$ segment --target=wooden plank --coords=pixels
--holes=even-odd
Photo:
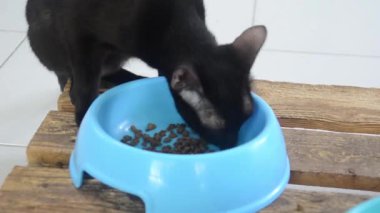
[[[97,212],[143,212],[144,208],[142,203],[134,200],[125,194],[101,184],[94,180],[87,181],[82,190],[76,190],[72,185],[68,170],[63,169],[36,167],[16,167],[6,179],[0,192],[0,206],[1,212],[7,213],[31,212],[45,213],[52,212],[59,213],[76,212],[74,213]]]
[[[74,212],[78,213],[85,212],[144,212],[144,205],[139,198],[129,196],[126,194],[108,187],[95,180],[90,180],[85,183],[81,190],[77,190],[72,186],[68,170],[64,169],[47,168],[39,167],[16,167],[7,178],[0,192],[0,209],[5,213],[31,212],[48,213],[52,212],[59,213]],[[374,196],[373,193],[363,194],[326,192],[311,190],[306,187],[303,189],[292,189],[290,186],[279,199],[261,212],[292,212],[296,211],[315,212],[342,212]]]
[[[264,81],[259,80],[254,82],[255,91],[267,101],[271,105],[279,119],[282,127],[298,127],[312,129],[321,129],[342,132],[350,132],[363,133],[380,134],[380,89],[339,86],[314,85]]]
[[[369,193],[365,191],[361,193],[356,191],[346,190],[341,191],[329,188],[316,188],[308,186],[298,187],[294,187],[294,185],[288,185],[288,186],[284,193],[272,204],[267,208],[261,211],[263,213],[282,213],[305,212],[311,213],[334,212],[344,212],[351,208],[368,199],[373,196],[377,196],[380,194],[375,194]]]
[[[380,135],[367,135],[331,132],[303,129],[283,128],[292,169],[291,183],[298,184],[322,186],[346,188],[380,191]],[[30,165],[41,165],[66,167],[69,161],[69,155],[73,148],[72,138],[75,134],[76,130],[72,113],[51,111],[50,112],[33,138],[28,148],[27,153]]]
[[[73,113],[64,112],[50,111],[34,135],[27,149],[27,153],[28,161],[29,165],[51,166],[54,167],[67,167],[69,158],[72,151],[74,147],[75,138],[77,130],[77,126],[76,126]]]
[[[284,133],[291,165],[291,169],[292,173],[290,182],[298,184],[321,186],[344,188],[368,190],[373,191],[380,191],[380,135],[368,135],[344,133],[321,131],[302,129],[283,128]]]
[[[70,97],[68,92],[62,92],[59,97],[58,100],[57,105],[58,111],[69,112],[74,112],[74,106],[72,105]]]
[[[253,85],[255,92],[265,99],[273,108],[283,127],[298,127],[312,129],[320,129],[343,132],[369,133],[374,134],[380,134],[380,89],[339,86],[313,85],[278,82],[273,82],[261,80],[256,80]],[[70,101],[67,87],[65,92],[61,94],[58,100],[58,110],[61,111],[71,112],[75,111]]]

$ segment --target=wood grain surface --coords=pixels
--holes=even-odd
[[[299,189],[294,189],[290,184],[283,194],[275,202],[265,209],[260,212],[265,213],[292,213],[296,212],[315,213],[327,213],[331,212],[337,213],[344,212],[353,207],[366,200],[370,197],[375,195],[367,195],[364,193],[360,195],[353,192],[338,192],[333,189],[320,191],[316,190],[309,186],[301,187],[296,187]]]
[[[256,80],[253,85],[254,91],[266,100],[271,106],[278,117],[283,127],[299,127],[313,129],[320,129],[343,132],[369,133],[376,134],[380,134],[380,89],[341,86],[312,85]]]
[[[90,212],[94,213],[107,212],[144,212],[144,204],[138,197],[131,196],[106,186],[95,180],[87,180],[84,185],[80,190],[75,189],[72,185],[70,177],[67,169],[62,169],[42,167],[16,167],[7,178],[0,192],[0,206],[1,212],[6,213],[34,212],[43,213],[65,213],[70,212],[81,213]],[[262,211],[267,213],[274,212],[342,212],[366,200],[371,198],[374,194],[364,194],[325,192],[311,190],[306,187],[303,189],[297,189],[287,188],[280,198],[267,208]]]
[[[85,183],[81,190],[76,190],[73,186],[67,169],[62,169],[42,167],[15,167],[4,183],[0,192],[0,206],[1,212],[8,213],[32,212],[45,213],[64,213],[71,212],[75,213],[96,212],[144,212],[144,207],[141,201],[126,195],[126,194],[108,187],[95,180],[90,180]]]
[[[284,133],[291,165],[291,169],[292,173],[290,182],[300,184],[344,188],[359,189],[375,191],[380,191],[380,135],[356,134],[321,131],[303,129],[283,128]]]
[[[72,151],[74,147],[75,142],[75,138],[77,131],[77,126],[76,126],[73,113],[52,111],[47,114],[47,115],[35,134],[27,148],[27,156],[29,165],[49,166],[54,167],[67,167],[69,158]]]
[[[288,153],[291,165],[291,183],[310,185],[380,191],[380,135],[357,134],[341,133],[313,130],[288,128],[283,128],[287,146]],[[55,167],[67,167],[69,161],[69,157],[74,145],[73,137],[74,137],[77,129],[74,122],[74,118],[72,113],[64,112],[51,111],[41,125],[34,136],[27,150],[28,159],[30,165],[39,165]]]

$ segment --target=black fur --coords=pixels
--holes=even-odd
[[[254,55],[253,59],[247,61],[243,56],[247,53],[232,44],[228,45],[218,46],[213,36],[208,30],[205,24],[205,12],[202,0],[44,0],[28,0],[26,13],[29,26],[28,35],[32,49],[43,64],[50,70],[55,71],[62,89],[68,79],[72,81],[70,96],[76,110],[76,120],[79,125],[92,100],[96,98],[99,85],[102,77],[113,79],[124,79],[118,83],[141,78],[122,69],[122,64],[130,57],[138,57],[159,71],[159,75],[166,77],[170,83],[174,72],[182,65],[191,65],[191,69],[198,77],[198,85],[202,87],[202,97],[210,101],[215,108],[217,112],[225,121],[223,128],[215,129],[203,126],[195,110],[182,98],[176,90],[172,91],[178,111],[194,130],[198,131],[204,138],[224,148],[231,147],[235,144],[239,127],[248,116],[249,112],[243,110],[243,98],[249,96],[249,71],[258,50],[248,54]]]

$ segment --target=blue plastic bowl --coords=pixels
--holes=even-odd
[[[380,211],[380,197],[376,197],[376,198],[371,199],[362,203],[355,207],[349,210],[347,213],[379,213]]]
[[[116,87],[99,96],[90,107],[83,120],[78,133],[76,145],[70,160],[70,171],[73,183],[77,188],[82,185],[84,171],[105,184],[120,190],[140,197],[145,205],[146,212],[157,212],[161,213],[179,212],[183,213],[188,212],[206,213],[219,212],[255,212],[265,207],[275,200],[283,191],[288,182],[290,173],[288,157],[281,128],[273,112],[266,102],[254,94],[254,112],[241,128],[239,135],[239,145],[230,149],[213,153],[188,155],[158,153],[144,150],[121,143],[120,139],[125,135],[130,134],[130,126],[134,125],[142,129],[150,122],[156,123],[159,129],[165,129],[169,123],[180,123],[184,122],[176,110],[166,79],[161,77],[130,82]]]

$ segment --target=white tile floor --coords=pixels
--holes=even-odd
[[[8,59],[15,50],[15,46],[16,47],[22,43],[25,38],[25,33],[13,32],[0,31],[0,44],[1,48],[0,55],[0,67],[2,67],[7,59]]]
[[[25,19],[24,16],[24,11],[25,5],[27,0],[1,0],[0,3],[0,30],[10,31],[25,32],[27,28],[27,24]]]
[[[33,134],[36,130],[48,111],[52,109],[56,109],[56,103],[59,91],[55,76],[51,73],[47,72],[32,53],[26,38],[26,31],[27,27],[24,15],[24,9],[26,0],[0,0],[0,96],[2,100],[0,104],[0,186],[11,169],[16,165],[26,165],[26,148]]]
[[[254,76],[261,79],[295,82],[348,85],[368,87],[380,87],[380,27],[379,23],[380,15],[377,10],[380,6],[379,1],[373,0],[356,1],[352,0],[338,0],[334,1],[322,0],[313,0],[300,2],[293,0],[282,2],[271,0],[243,0],[238,2],[227,0],[206,0],[207,20],[210,28],[216,35],[217,40],[223,43],[230,42],[246,28],[252,24],[265,24],[269,31],[268,40],[253,69]],[[59,89],[55,76],[41,65],[32,52],[26,39],[26,31],[27,27],[24,15],[25,0],[0,0],[0,162],[0,186],[8,173],[14,165],[26,165],[26,158],[25,151],[29,141],[48,111],[56,109],[56,101],[59,94]],[[138,70],[140,75],[155,76],[157,72],[153,72],[141,63],[128,63],[127,68],[134,70]]]

